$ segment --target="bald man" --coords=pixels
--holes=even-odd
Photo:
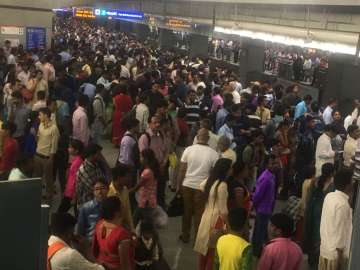
[[[181,189],[184,202],[184,211],[182,223],[182,233],[179,238],[183,243],[188,243],[190,239],[190,235],[192,220],[194,217],[195,235],[196,236],[198,227],[200,222],[204,207],[204,200],[200,186],[201,182],[208,178],[211,170],[215,164],[219,157],[218,153],[209,146],[208,143],[210,137],[208,129],[202,128],[198,131],[197,138],[197,144],[187,147],[184,152],[181,159],[179,175],[178,176],[178,190]]]

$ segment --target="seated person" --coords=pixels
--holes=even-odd
[[[94,199],[85,203],[82,207],[79,212],[77,227],[77,234],[81,236],[85,237],[91,242],[96,224],[100,217],[101,202],[107,197],[108,187],[105,181],[99,178],[94,184]]]
[[[98,264],[92,263],[84,258],[77,250],[71,247],[74,237],[73,235],[74,227],[76,223],[76,219],[68,213],[57,213],[52,216],[51,226],[51,230],[52,234],[48,241],[48,246],[47,269],[58,270],[64,269],[81,270],[105,270],[104,267]]]

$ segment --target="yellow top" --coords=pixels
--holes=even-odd
[[[113,184],[114,183],[111,183],[109,188],[108,197],[111,196],[115,196],[119,198],[121,202],[121,209],[123,216],[123,225],[128,229],[131,231],[134,231],[134,227],[130,205],[129,196],[129,191],[125,185],[120,191],[116,190]]]
[[[231,234],[227,234],[219,238],[216,248],[219,266],[218,270],[236,270],[251,269],[251,259],[252,255],[249,251],[250,244],[245,240],[237,235]]]

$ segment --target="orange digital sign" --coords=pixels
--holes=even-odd
[[[188,22],[183,20],[177,19],[168,19],[167,23],[166,24],[167,26],[177,28],[191,28],[191,24]]]
[[[95,17],[95,16],[94,12],[92,8],[75,8],[73,12],[74,17],[85,18],[94,19]]]

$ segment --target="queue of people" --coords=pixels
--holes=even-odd
[[[284,93],[282,85],[254,82],[244,90],[236,74],[211,65],[211,60],[191,59],[140,42],[130,35],[73,18],[57,17],[52,49],[46,50],[36,49],[27,51],[20,46],[12,48],[8,41],[0,52],[3,87],[0,172],[2,180],[14,181],[34,177],[41,177],[44,188],[42,201],[53,205],[56,181],[60,182],[62,201],[52,220],[48,254],[48,269],[168,269],[157,231],[160,223],[155,217],[166,215],[170,191],[181,197],[183,204],[182,225],[178,240],[188,245],[192,244],[199,257],[198,269],[236,270],[241,269],[301,269],[307,253],[309,268],[323,270],[346,269],[352,229],[353,179],[359,176],[359,105],[347,119],[345,128],[335,100],[331,100],[323,112],[311,96],[300,97],[298,85],[291,85]],[[119,152],[110,165],[101,153],[103,140],[109,140]],[[288,205],[280,214],[276,200],[288,200]],[[255,226],[249,230],[252,218]]]

